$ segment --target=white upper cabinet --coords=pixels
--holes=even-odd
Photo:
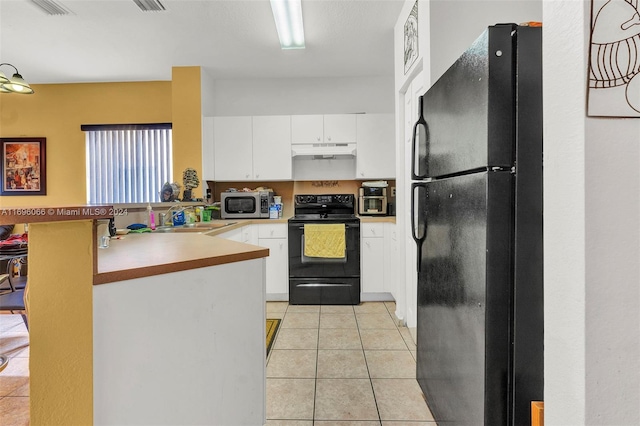
[[[290,116],[244,116],[240,117],[214,117],[214,132],[215,180],[224,181],[286,180],[292,178],[291,153],[291,131]]]
[[[394,114],[357,114],[357,144],[356,167],[356,179],[381,179],[386,178],[395,179],[396,175],[395,168],[395,137]]]
[[[291,144],[297,144],[328,143],[356,143],[356,114],[332,114],[330,115],[295,115],[291,117]]]
[[[292,178],[291,143],[291,116],[253,116],[253,178],[256,180],[287,180]]]
[[[214,148],[215,180],[240,181],[252,179],[253,173],[253,141],[252,120],[252,116],[238,116],[234,117],[214,117]]]
[[[357,133],[356,126],[356,117],[360,114],[335,114],[331,115],[324,115],[324,143],[352,143],[356,142],[356,137]]]
[[[323,127],[323,115],[293,115],[291,118],[291,137],[292,135],[291,144],[300,144],[323,143],[324,134]]]

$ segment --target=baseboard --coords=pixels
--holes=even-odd
[[[270,302],[275,301],[288,301],[289,297],[288,293],[267,293],[266,296],[266,301]]]
[[[364,302],[394,302],[395,300],[392,295],[391,293],[361,293],[361,301]]]

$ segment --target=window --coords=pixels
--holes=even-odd
[[[170,122],[160,124],[114,125],[84,125],[80,128],[86,132],[86,162],[87,200],[89,204],[138,203],[160,201],[160,194],[163,183],[170,181],[172,174],[172,132]]]

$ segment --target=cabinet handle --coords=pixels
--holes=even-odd
[[[248,174],[246,174],[245,177],[248,178],[251,176]]]
[[[327,137],[327,139],[330,143],[331,140],[331,137],[329,137],[331,136]]]
[[[317,141],[320,142],[321,140],[321,138],[319,137],[317,137]]]
[[[364,172],[359,173],[362,175],[360,176],[364,176]]]
[[[256,178],[259,178],[259,174],[256,174]]]

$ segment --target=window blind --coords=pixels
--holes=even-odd
[[[134,203],[160,201],[159,193],[163,184],[170,181],[172,174],[172,133],[170,125],[143,126],[143,125],[103,126],[81,126],[86,133],[86,148],[87,202],[91,204]]]

